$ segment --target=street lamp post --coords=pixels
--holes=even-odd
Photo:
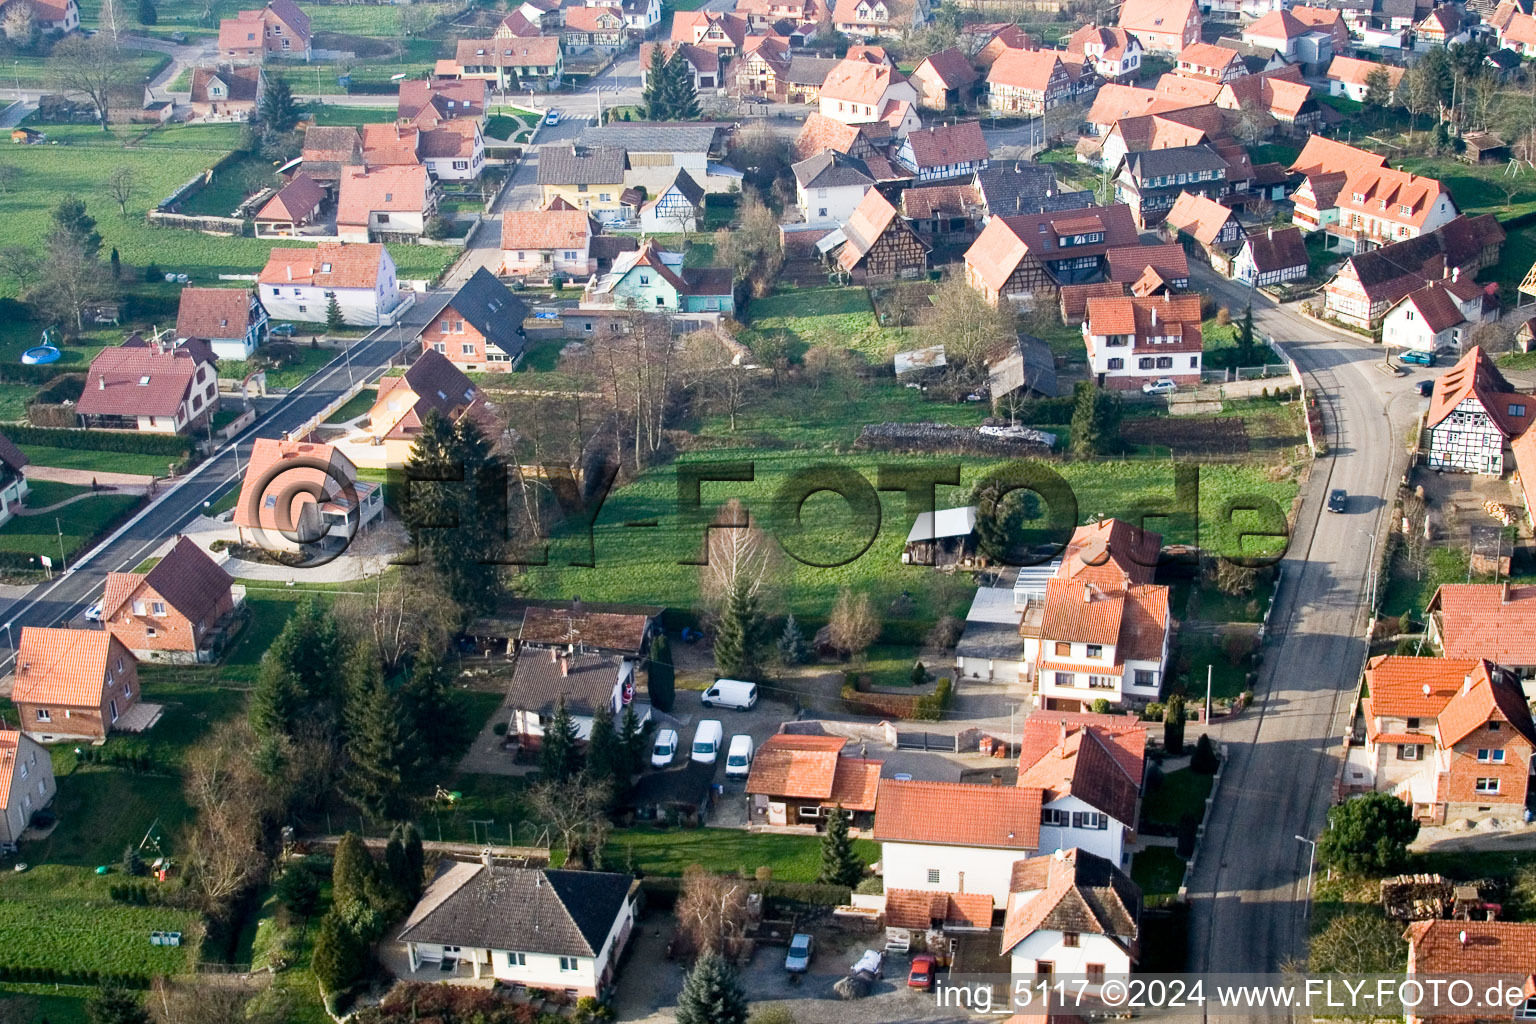
[[[1304,916],[1310,916],[1310,901],[1312,896],[1316,854],[1317,841],[1296,834],[1295,839],[1309,846],[1309,858],[1307,880],[1307,902],[1304,908]]]
[[[14,649],[14,643],[12,631],[13,624],[10,620],[4,623],[4,628],[6,632],[8,646]]]

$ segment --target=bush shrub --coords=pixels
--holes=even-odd
[[[137,432],[48,428],[20,425],[11,425],[6,428],[5,434],[13,443],[38,445],[73,450],[87,450],[183,457],[190,455],[195,441],[188,436]],[[5,367],[6,372],[17,367]]]

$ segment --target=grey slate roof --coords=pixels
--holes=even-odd
[[[574,715],[591,716],[597,708],[610,702],[623,658],[617,656],[579,653],[567,656],[570,664],[568,674],[562,676],[559,662],[551,656],[554,652],[535,650],[519,654],[510,689],[510,703],[514,708],[538,712],[542,715],[554,712],[560,697],[564,696],[568,710]]]
[[[527,315],[526,305],[482,266],[461,287],[447,303],[489,341],[501,349],[511,359],[516,359],[524,346],[523,322]]]
[[[1228,163],[1206,143],[1192,146],[1150,150],[1127,154],[1125,158],[1126,166],[1140,182],[1149,178],[1181,173],[1207,170],[1224,171],[1228,169]]]
[[[790,84],[820,87],[825,81],[828,73],[842,61],[836,58],[825,58],[797,55],[792,55],[787,67],[777,76],[780,81]]]
[[[619,873],[518,868],[454,862],[431,884],[399,934],[398,940],[545,954],[589,957],[597,955],[636,882],[630,876]]]
[[[826,188],[859,185],[874,186],[875,180],[864,161],[835,150],[824,150],[816,155],[793,165],[792,170],[799,185],[803,188]]]
[[[557,185],[580,184],[622,184],[627,164],[627,151],[621,148],[567,144],[540,146],[538,157],[538,183]]]
[[[583,142],[596,146],[614,147],[637,152],[693,152],[708,153],[713,147],[720,127],[712,123],[694,124],[623,122],[588,129],[582,133]]]
[[[960,658],[1019,661],[1023,656],[1022,641],[1017,624],[979,621],[968,621],[965,625],[963,634],[955,649],[955,657]]]
[[[1010,214],[1040,212],[1040,203],[1047,195],[1056,193],[1056,178],[1054,170],[1049,166],[1030,163],[998,161],[976,172],[975,179],[983,203],[990,214]]]
[[[1017,348],[989,366],[989,390],[994,397],[1010,393],[1020,387],[1027,387],[1045,397],[1056,397],[1058,388],[1054,357],[1047,343],[1037,338],[1020,334]]]
[[[679,168],[672,182],[658,196],[675,187],[688,202],[696,207],[703,201],[705,190],[684,168]]]

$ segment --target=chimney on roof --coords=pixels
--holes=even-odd
[[[549,650],[550,660],[552,664],[558,662],[559,658],[559,652],[557,648],[550,648]]]
[[[1452,269],[1451,276],[1451,280],[1455,283],[1459,281],[1460,268],[1457,266]]]
[[[1427,697],[1431,695],[1432,689],[1429,683],[1422,684],[1421,690],[1422,694]]]
[[[98,384],[99,390],[105,390],[105,380],[104,375],[98,375]]]
[[[491,849],[487,847],[482,849],[480,856],[480,860],[483,866],[488,869],[493,868],[493,853]]]
[[[1274,233],[1273,226],[1269,226],[1267,234],[1268,240],[1272,242]]]
[[[1468,932],[1464,929],[1459,932],[1458,939],[1462,946],[1466,946],[1468,941]]]
[[[1471,673],[1467,673],[1464,677],[1462,692],[1463,695],[1467,694],[1470,690],[1473,678]]]
[[[1058,746],[1064,750],[1068,735],[1067,726],[1065,720],[1059,721]]]
[[[1156,307],[1154,306],[1150,308],[1151,326],[1155,328],[1158,323],[1158,313]]]
[[[1511,588],[1508,582],[1502,584],[1501,589],[1501,604],[1505,604],[1509,602],[1511,595]]]
[[[1085,604],[1091,602],[1091,584],[1085,583],[1083,587],[1083,600]]]
[[[570,663],[569,657],[563,654],[559,654],[558,659],[561,677],[565,677],[569,675]]]

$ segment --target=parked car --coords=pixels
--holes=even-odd
[[[1429,397],[1433,394],[1434,382],[1431,378],[1417,382],[1415,386],[1417,393],[1423,397]]]
[[[1347,492],[1343,489],[1333,489],[1329,494],[1327,502],[1327,507],[1330,512],[1337,513],[1342,513],[1346,511],[1348,506],[1348,497]]]
[[[545,124],[550,126],[559,125],[561,118],[560,110],[555,109],[550,109],[545,116]]]
[[[851,973],[855,974],[864,973],[876,978],[881,976],[883,966],[884,952],[877,950],[870,949],[865,951],[851,969]]]
[[[289,322],[283,322],[270,327],[269,334],[273,337],[290,337],[294,336],[296,332],[296,328],[294,324]]]
[[[677,752],[679,737],[676,730],[668,728],[659,731],[654,742],[650,762],[653,767],[664,767],[672,763]]]
[[[103,604],[102,600],[97,600],[86,609],[83,615],[86,621],[93,622],[100,622],[102,618],[103,608]]]
[[[936,958],[930,954],[918,954],[912,958],[907,981],[908,987],[924,990],[933,989],[935,978]]]
[[[701,701],[704,707],[724,706],[740,710],[750,710],[758,701],[758,689],[756,683],[722,678],[716,680],[714,685],[702,694]]]
[[[737,734],[731,738],[727,755],[725,773],[727,777],[744,778],[750,773],[754,752],[752,738],[746,734]]]
[[[710,764],[715,763],[723,737],[723,726],[719,720],[702,720],[696,730],[691,750],[691,760]]]
[[[1174,392],[1177,388],[1176,383],[1170,378],[1159,378],[1161,379],[1144,383],[1142,389],[1145,394],[1152,395],[1159,395]]]
[[[792,973],[803,973],[807,971],[814,952],[815,941],[812,935],[804,933],[796,933],[792,938],[785,960],[785,970]]]
[[[1430,367],[1435,366],[1435,356],[1433,352],[1423,352],[1415,350],[1409,350],[1400,354],[1399,359],[1400,363]]]

